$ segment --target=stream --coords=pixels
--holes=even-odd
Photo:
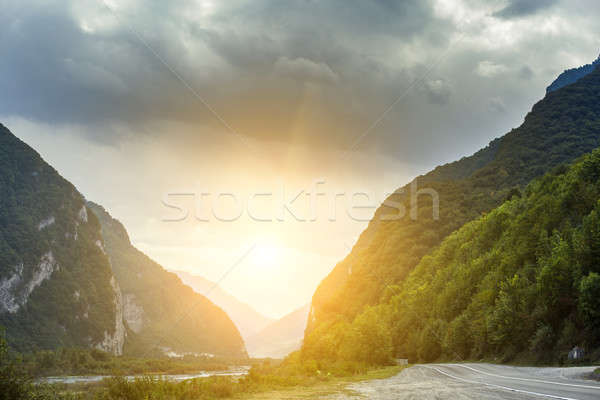
[[[182,381],[197,378],[204,378],[212,376],[242,376],[247,374],[249,370],[249,367],[243,366],[221,371],[201,371],[196,373],[180,374],[143,374],[129,375],[125,376],[126,379],[131,380],[148,376],[175,381]],[[90,375],[86,376],[57,376],[43,377],[36,380],[37,383],[63,383],[67,384],[86,383],[100,382],[104,379],[112,377],[112,375]]]

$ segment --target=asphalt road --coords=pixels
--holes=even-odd
[[[488,364],[428,364],[414,366],[391,378],[358,383],[348,387],[358,396],[344,395],[331,396],[332,399],[350,399],[358,397],[380,400],[397,399],[450,399],[454,400],[473,399],[508,399],[523,400],[547,398],[571,400],[600,400],[600,383],[584,379],[584,375],[592,371],[594,367],[568,368],[540,368],[516,367]]]

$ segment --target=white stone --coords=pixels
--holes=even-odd
[[[123,346],[125,339],[125,327],[123,321],[123,304],[121,291],[113,275],[110,281],[112,287],[115,294],[115,327],[114,332],[111,336],[106,330],[104,333],[104,338],[102,342],[96,344],[96,348],[118,355],[122,355]]]
[[[2,307],[3,311],[7,311],[11,313],[17,312],[20,306],[14,293],[15,290],[21,280],[21,276],[23,268],[23,264],[21,264],[17,267],[17,271],[12,275],[10,277],[0,281],[0,307]]]
[[[32,279],[26,286],[26,292],[25,297],[28,298],[35,288],[41,285],[44,280],[49,279],[51,275],[54,271],[56,266],[57,266],[53,255],[51,251],[42,256],[40,263],[34,271]]]
[[[20,290],[18,288],[23,279],[23,264],[18,265],[16,273],[0,282],[0,305],[4,311],[11,313],[16,313],[21,306],[27,303],[29,297],[36,287],[40,286],[44,280],[49,279],[53,272],[59,268],[51,251],[49,251],[41,257],[40,263],[34,268],[31,280],[25,283]]]
[[[143,308],[135,303],[135,294],[126,294],[124,297],[124,318],[126,322],[129,327],[133,332],[138,333],[142,331],[143,325],[143,316],[144,312]]]
[[[79,219],[83,222],[86,223],[88,222],[88,218],[87,209],[85,205],[83,205],[78,214]]]
[[[38,231],[40,231],[45,228],[55,223],[55,217],[53,216],[51,216],[41,221],[38,225]]]
[[[100,241],[99,239],[95,241],[96,246],[100,248],[101,251],[105,254],[106,254],[106,252],[103,245],[101,239]]]

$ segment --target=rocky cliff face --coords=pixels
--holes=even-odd
[[[139,334],[142,330],[144,326],[144,311],[142,307],[136,303],[136,296],[130,293],[125,295],[124,310],[124,318],[128,326],[134,333]]]
[[[32,269],[32,275],[29,281],[25,281],[24,274],[24,265],[21,263],[15,268],[14,273],[0,282],[0,307],[4,312],[14,313],[18,312],[19,308],[27,303],[27,301],[34,289],[42,284],[44,280],[49,279],[54,271],[58,266],[51,250],[41,257],[40,263]]]
[[[107,330],[104,333],[104,340],[100,343],[96,344],[96,348],[118,355],[122,355],[126,334],[125,326],[123,321],[124,317],[124,306],[122,298],[123,298],[121,291],[113,275],[110,281],[111,286],[114,292],[115,314],[115,319],[114,330],[112,334]]]
[[[103,242],[98,221],[93,215],[89,215],[83,196],[51,167],[32,149],[13,135],[8,129],[0,124],[0,325],[5,326],[9,344],[21,351],[54,348],[60,346],[92,346],[121,355],[125,338],[125,330],[122,320],[122,297],[106,254],[102,250]]]

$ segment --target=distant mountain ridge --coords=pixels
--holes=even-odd
[[[555,91],[563,87],[571,84],[576,82],[585,76],[594,71],[597,66],[600,65],[600,55],[593,63],[584,65],[580,67],[567,70],[560,74],[558,78],[547,87],[546,91],[547,93]]]
[[[305,330],[307,323],[310,307],[310,303],[284,316],[278,320],[273,322],[251,337],[246,342],[246,346],[249,353],[252,357],[259,357],[282,358],[294,351],[300,349]]]
[[[263,315],[247,304],[241,301],[221,288],[219,285],[203,277],[183,271],[174,271],[181,279],[185,284],[190,286],[198,293],[204,295],[226,312],[233,321],[237,327],[245,341],[254,336],[255,334],[274,321],[274,320]]]
[[[212,301],[226,311],[238,328],[244,339],[249,356],[254,357],[260,357],[282,358],[293,351],[298,350],[301,346],[310,307],[310,303],[289,313],[277,320],[267,318],[248,305],[242,302],[221,288],[215,283],[200,276],[183,271],[174,271],[182,280],[186,284],[190,286],[199,293],[205,294]]]

